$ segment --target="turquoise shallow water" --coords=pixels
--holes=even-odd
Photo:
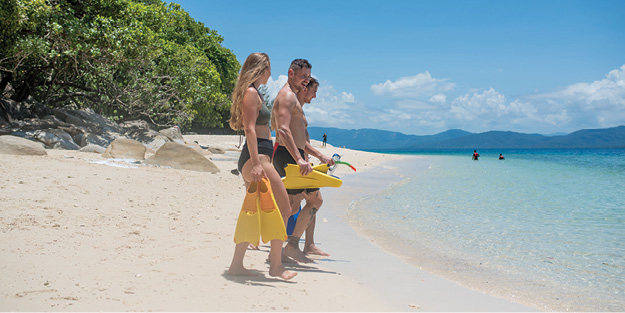
[[[480,161],[471,161],[471,151],[420,151],[412,153],[424,156],[421,162],[403,162],[400,169],[406,178],[378,194],[364,199],[353,205],[349,213],[350,219],[392,240],[395,250],[425,268],[479,289],[530,304],[540,309],[625,311],[625,149],[598,149],[594,150],[523,150],[480,151]],[[499,153],[503,153],[507,160],[498,160]]]

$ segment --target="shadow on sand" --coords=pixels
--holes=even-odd
[[[227,269],[223,272],[222,276],[228,280],[234,282],[241,284],[246,284],[254,286],[277,287],[268,283],[282,282],[291,284],[296,283],[296,281],[286,280],[266,276],[261,271],[253,269],[249,269],[249,271],[256,274],[255,276],[235,276],[227,274]],[[312,257],[313,263],[297,263],[296,261],[288,262],[283,261],[283,266],[289,270],[299,272],[321,273],[325,274],[342,275],[339,272],[322,270],[315,266],[319,262],[351,262],[346,260],[338,260],[326,257],[324,258],[316,258]],[[248,252],[253,251],[265,253],[269,256],[270,247],[266,245],[260,245],[254,248],[248,248]],[[264,263],[269,264],[268,258]]]
[[[225,269],[221,276],[228,280],[236,283],[250,285],[250,286],[273,287],[277,286],[268,283],[282,283],[293,284],[297,282],[284,280],[279,278],[267,277],[262,273],[258,270],[250,269],[249,271],[257,274],[257,276],[237,276],[229,275]]]

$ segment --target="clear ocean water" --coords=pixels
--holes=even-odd
[[[391,185],[380,193],[365,198],[352,205],[348,214],[350,220],[374,231],[375,235],[387,238],[392,249],[419,266],[477,289],[529,304],[541,310],[610,311],[625,311],[625,149],[568,149],[564,150],[478,150],[481,156],[478,162],[471,160],[472,151],[417,151],[404,153],[422,156],[419,160],[401,163],[402,180]],[[498,160],[499,153],[503,153],[505,160]]]

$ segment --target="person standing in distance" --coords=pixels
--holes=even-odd
[[[475,149],[472,157],[472,161],[473,160],[477,161],[479,157],[479,155],[476,151]]]

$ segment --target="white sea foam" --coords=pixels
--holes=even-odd
[[[139,161],[133,159],[112,158],[105,160],[95,160],[89,161],[89,163],[100,164],[101,164],[114,167],[125,168],[138,168],[138,166],[143,164]]]

